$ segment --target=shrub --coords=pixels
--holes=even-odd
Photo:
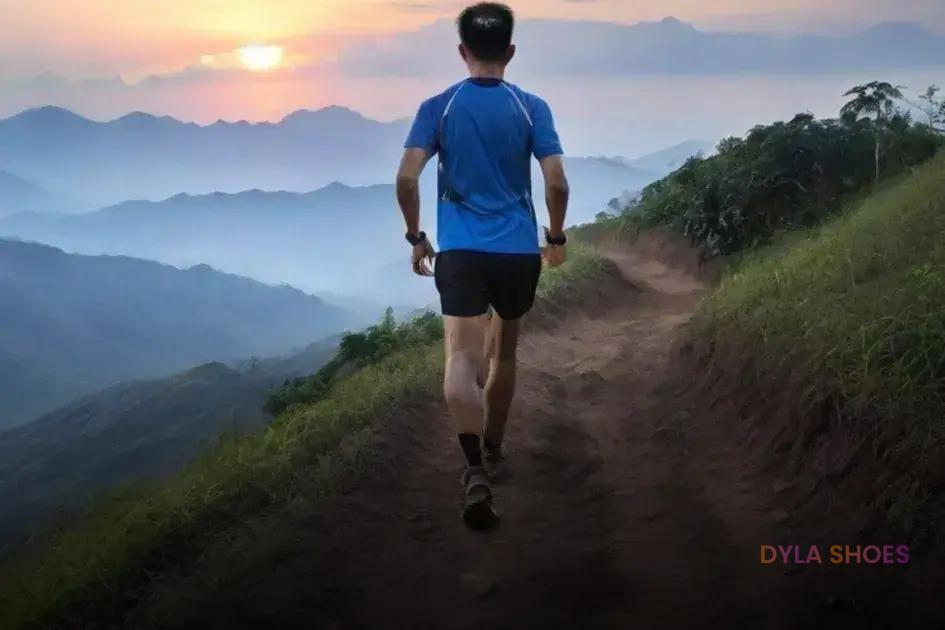
[[[392,310],[388,308],[381,322],[361,332],[348,332],[342,337],[338,351],[334,357],[314,375],[287,381],[268,397],[263,409],[276,416],[295,405],[313,403],[324,398],[347,366],[361,368],[377,363],[391,354],[404,349],[425,345],[442,338],[442,322],[439,316],[429,311],[407,322],[396,324]]]
[[[800,114],[790,121],[755,127],[743,138],[728,138],[719,143],[716,155],[708,158],[692,157],[679,170],[646,188],[637,202],[625,211],[619,221],[643,227],[665,226],[685,234],[709,256],[725,255],[767,242],[777,230],[815,225],[836,212],[843,198],[866,190],[874,180],[877,124],[870,120],[819,120],[808,114]],[[884,177],[894,176],[931,158],[943,143],[942,137],[925,126],[913,125],[908,115],[898,114],[883,124],[881,136],[882,153],[881,172]]]

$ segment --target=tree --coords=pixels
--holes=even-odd
[[[928,117],[929,123],[929,127],[934,131],[943,131],[938,126],[945,124],[945,100],[938,99],[937,95],[940,90],[939,86],[935,85],[931,85],[919,98],[923,103],[917,107]]]
[[[882,137],[889,120],[896,113],[895,100],[904,98],[900,88],[885,82],[875,81],[852,88],[843,95],[854,97],[843,106],[840,113],[842,119],[850,124],[854,124],[864,115],[871,121],[874,128],[875,140],[875,182],[878,186],[880,178],[880,157]]]

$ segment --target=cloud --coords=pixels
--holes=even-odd
[[[658,22],[622,25],[612,23],[556,20],[522,20],[515,35],[518,51],[511,70],[518,76],[625,76],[639,74],[727,74],[749,72],[779,73],[788,72],[816,73],[853,70],[876,70],[927,65],[945,58],[945,37],[935,36],[916,24],[886,24],[843,38],[817,37],[775,37],[763,34],[704,32],[672,17]],[[454,50],[457,38],[453,24],[445,19],[416,31],[373,40],[344,50],[338,62],[343,73],[355,76],[450,76],[462,69]]]

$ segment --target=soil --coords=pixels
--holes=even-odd
[[[910,627],[910,622],[882,602],[867,575],[906,569],[898,567],[761,564],[760,544],[805,544],[782,499],[785,486],[715,412],[701,417],[690,397],[697,377],[678,350],[684,330],[705,287],[692,273],[628,250],[610,253],[613,272],[576,303],[534,313],[521,344],[518,392],[505,444],[511,477],[494,488],[502,525],[486,534],[468,531],[460,518],[462,456],[442,402],[431,398],[385,426],[375,465],[344,492],[318,501],[317,508],[299,511],[265,554],[255,555],[219,584],[202,584],[198,601],[174,618],[175,627],[390,628],[857,628]]]

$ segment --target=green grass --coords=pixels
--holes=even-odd
[[[579,243],[569,244],[567,251],[567,263],[558,269],[545,269],[542,274],[538,290],[538,300],[554,299],[567,294],[570,289],[584,282],[592,281],[596,277],[600,275],[605,268],[604,259],[596,255],[591,247]]]
[[[832,400],[842,416],[862,421],[861,430],[878,432],[906,420],[905,438],[899,447],[910,449],[917,463],[941,445],[945,427],[945,190],[945,153],[903,180],[854,205],[850,211],[816,229],[787,234],[772,246],[743,255],[715,292],[702,303],[696,322],[696,336],[712,338],[719,345],[738,340],[752,343],[752,353],[768,370],[788,362],[806,375],[812,400]]]
[[[303,481],[309,487],[313,479],[328,488],[335,473],[355,460],[358,454],[337,452],[346,437],[377,424],[391,407],[416,391],[436,392],[442,372],[442,351],[439,342],[409,348],[362,369],[334,384],[328,396],[313,404],[293,407],[257,435],[223,439],[188,467],[162,483],[130,489],[99,500],[77,526],[56,535],[30,571],[18,573],[16,561],[0,569],[0,628],[13,628],[55,620],[68,611],[82,610],[81,616],[107,610],[110,602],[119,606],[123,591],[146,585],[151,575],[176,562],[189,562],[205,542],[232,525],[268,509],[277,509],[290,499]],[[578,284],[591,281],[605,267],[589,248],[577,246],[569,249],[570,261],[563,267],[543,273],[539,291],[540,300],[574,292]]]

